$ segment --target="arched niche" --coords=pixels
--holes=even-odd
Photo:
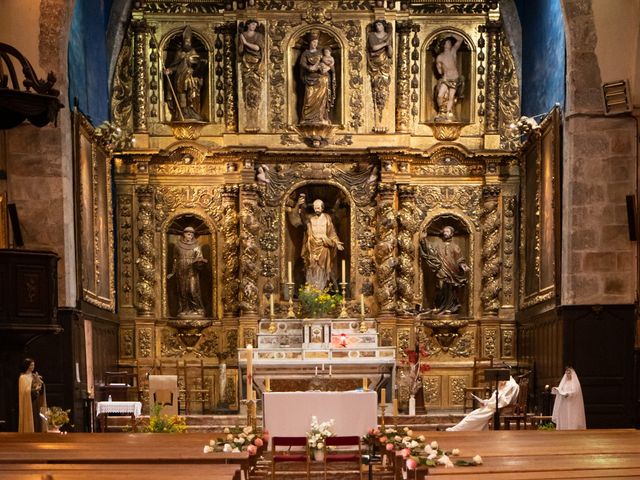
[[[289,58],[289,117],[291,124],[299,124],[303,122],[303,109],[305,94],[305,85],[302,78],[303,68],[301,64],[301,57],[304,52],[309,49],[310,42],[315,35],[318,39],[318,49],[321,53],[324,48],[330,48],[334,62],[333,69],[333,78],[329,83],[335,85],[333,99],[333,104],[329,110],[329,124],[342,124],[344,106],[343,101],[344,82],[343,67],[344,63],[343,56],[344,48],[337,35],[328,29],[316,28],[303,30],[292,36],[288,50]]]
[[[342,279],[341,264],[345,260],[346,279],[350,287],[351,230],[350,226],[351,216],[351,206],[347,194],[337,186],[324,183],[306,184],[295,189],[286,197],[284,207],[286,225],[284,231],[283,258],[286,266],[288,262],[292,263],[294,291],[296,297],[298,289],[306,282],[305,265],[302,256],[303,244],[307,227],[296,219],[295,213],[298,207],[300,196],[305,195],[304,212],[309,216],[314,215],[313,202],[319,199],[324,202],[324,212],[330,216],[337,236],[344,246],[344,250],[340,251],[336,250],[330,280],[336,288]]]
[[[171,220],[166,231],[166,246],[167,250],[165,271],[166,291],[166,313],[168,317],[175,319],[188,319],[211,318],[216,316],[214,287],[215,257],[216,248],[214,235],[207,223],[202,217],[189,213],[184,213]],[[193,242],[185,241],[184,234],[187,229],[192,229],[194,235]],[[198,292],[202,308],[202,312],[193,304],[192,299]],[[195,261],[192,265],[192,270],[187,272],[187,266],[184,262],[180,270],[180,259]],[[199,253],[194,251],[193,247],[199,248]],[[188,294],[185,299],[185,290]]]
[[[463,83],[459,90],[458,99],[454,107],[454,115],[453,122],[471,124],[473,120],[473,97],[475,77],[473,57],[473,44],[463,32],[449,29],[437,31],[428,38],[424,44],[422,56],[425,60],[422,83],[424,93],[421,112],[421,122],[426,123],[437,122],[438,108],[436,97],[436,87],[440,76],[436,67],[436,58],[443,50],[444,44],[447,39],[455,43],[454,34],[462,38],[462,42],[457,51],[456,60],[457,70],[463,78]]]
[[[162,41],[160,47],[161,54],[158,75],[162,80],[161,118],[165,123],[182,122],[208,122],[211,118],[209,88],[209,49],[205,40],[198,32],[187,26],[181,29],[170,32]]]
[[[426,224],[420,235],[420,253],[423,284],[422,310],[435,316],[445,316],[454,315],[460,317],[468,317],[470,313],[470,300],[471,290],[469,286],[471,279],[471,232],[464,220],[453,214],[442,214],[435,217]],[[451,293],[449,271],[442,270],[443,266],[439,265],[441,255],[436,255],[436,261],[426,249],[431,248],[440,254],[444,251],[444,230],[448,227],[453,228],[453,235],[447,248],[446,253],[450,262],[449,267],[456,267],[457,272],[462,273],[458,263],[463,262],[470,268],[463,276],[466,280],[457,285]],[[455,295],[459,302],[459,309],[451,309],[448,298],[442,298],[451,294]],[[445,286],[443,282],[450,284]]]

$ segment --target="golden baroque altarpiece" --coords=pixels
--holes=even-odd
[[[338,280],[341,261],[345,260],[348,317],[358,318],[362,293],[367,317],[376,320],[379,346],[395,347],[397,360],[418,343],[427,350],[432,370],[423,378],[427,408],[461,407],[464,387],[469,385],[474,356],[491,356],[508,361],[515,358],[516,251],[520,178],[517,144],[507,127],[519,118],[520,88],[497,2],[403,1],[264,1],[146,0],[136,5],[117,65],[112,91],[112,121],[135,140],[114,151],[117,290],[121,364],[142,366],[181,361],[201,362],[215,372],[222,361],[236,367],[239,347],[257,343],[260,320],[270,317],[270,296],[274,297],[274,317],[287,318],[289,299],[287,268],[290,261],[295,292],[305,281],[300,253],[303,235],[287,218],[303,193],[310,202],[321,198],[345,247],[336,257],[331,274]],[[452,227],[453,241],[468,263],[467,281],[457,289],[459,303],[454,310],[436,309],[437,281],[420,246],[438,238],[446,225]],[[186,273],[179,262],[191,254],[199,269]],[[228,401],[232,405],[240,387],[237,374]]]

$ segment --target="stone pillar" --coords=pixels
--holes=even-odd
[[[400,133],[405,133],[410,131],[411,108],[410,96],[411,98],[410,71],[410,34],[414,23],[408,20],[397,23],[398,40],[397,47],[397,62],[396,85],[396,131]]]
[[[134,132],[139,133],[143,133],[147,131],[147,117],[146,98],[147,94],[146,75],[146,40],[148,29],[148,25],[144,19],[139,18],[132,21],[132,26],[134,33],[133,44],[133,115]]]

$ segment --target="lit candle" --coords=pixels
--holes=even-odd
[[[398,402],[397,398],[393,398],[392,401],[392,412],[393,416],[398,416]]]
[[[292,262],[290,261],[288,261],[288,283],[293,283],[292,280]]]
[[[367,377],[363,377],[363,390],[368,390],[368,379]]]
[[[381,405],[385,405],[386,403],[386,389],[384,388],[381,389],[380,398],[380,403]]]
[[[365,312],[364,300],[364,296],[362,293],[361,296],[361,314],[364,318]]]
[[[250,395],[251,397],[252,385],[252,374],[253,366],[252,368],[253,356],[253,348],[251,343],[246,346],[247,369],[246,380],[246,392],[247,400],[251,400]]]
[[[274,303],[273,294],[271,294],[270,297],[270,313],[273,318],[274,315]]]
[[[269,392],[271,391],[270,382],[270,377],[266,377],[265,380],[265,391]]]
[[[343,258],[342,263],[342,283],[346,283],[346,262]]]
[[[330,365],[329,368],[329,375],[331,378],[332,374],[332,365]]]
[[[251,401],[252,400],[256,400],[257,398],[257,397],[255,389],[252,389]]]

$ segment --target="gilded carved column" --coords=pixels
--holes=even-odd
[[[144,19],[132,20],[132,25],[134,33],[133,60],[133,120],[135,132],[147,132],[147,116],[146,99],[147,95],[146,74],[146,38],[149,27]]]
[[[414,290],[415,276],[415,259],[414,236],[418,226],[419,220],[416,214],[415,195],[415,186],[403,185],[398,187],[399,199],[398,226],[398,253],[397,282],[398,296],[397,312],[400,314],[414,311],[415,294]]]
[[[515,227],[516,205],[516,200],[515,196],[505,196],[503,202],[503,253],[502,276],[502,303],[504,307],[513,307],[515,302],[514,295],[514,275]]]
[[[224,96],[225,126],[227,132],[238,132],[237,109],[237,83],[235,78],[236,64],[235,45],[236,23],[230,22],[219,28],[223,36],[223,53],[224,59],[223,68]]]
[[[224,187],[222,193],[222,225],[221,229],[224,240],[222,252],[223,270],[223,287],[222,294],[224,317],[230,317],[235,316],[238,306],[238,296],[239,284],[238,277],[239,265],[238,244],[239,240],[238,227],[238,185],[230,185]]]
[[[500,296],[501,286],[499,282],[501,263],[499,254],[500,246],[500,222],[498,212],[498,202],[500,194],[500,188],[496,186],[488,186],[483,188],[482,227],[482,285],[480,298],[481,298],[484,314],[493,315],[497,315],[500,307],[499,294]]]
[[[396,231],[396,214],[394,208],[395,184],[379,184],[379,198],[377,210],[377,242],[374,250],[377,267],[377,280],[378,286],[376,295],[381,314],[395,314],[397,285],[396,280],[396,268],[397,264],[396,253],[397,236]]]
[[[138,255],[136,260],[136,264],[138,275],[136,286],[137,297],[136,308],[138,314],[142,316],[152,316],[155,303],[154,284],[155,264],[154,229],[153,188],[149,186],[139,186],[136,190],[138,201],[138,211],[136,221],[138,232],[136,243],[138,250]]]
[[[488,40],[488,45],[486,97],[486,133],[494,134],[498,133],[499,123],[499,95],[500,73],[501,29],[501,23],[499,19],[494,21],[487,21],[486,29]]]
[[[243,315],[258,316],[258,277],[259,273],[258,264],[259,257],[258,236],[260,230],[259,209],[257,202],[257,185],[243,185],[240,197],[240,266],[240,308]]]
[[[410,21],[397,22],[398,42],[397,57],[396,92],[396,131],[402,133],[410,131],[411,106],[410,63],[410,34],[414,23]]]

